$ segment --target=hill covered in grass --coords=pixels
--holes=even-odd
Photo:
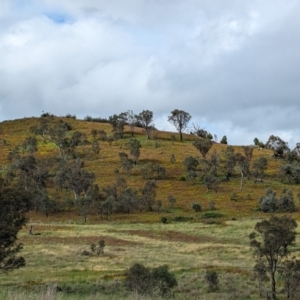
[[[72,151],[71,155],[67,155],[63,160],[69,164],[80,161],[82,169],[94,175],[93,184],[98,186],[100,192],[104,198],[107,187],[116,185],[118,178],[123,178],[126,186],[137,192],[138,197],[142,197],[141,190],[149,180],[154,179],[156,184],[155,197],[151,211],[145,207],[130,209],[130,214],[119,212],[112,213],[114,219],[126,219],[140,221],[147,221],[157,220],[157,216],[153,216],[155,212],[166,213],[173,217],[177,215],[195,215],[192,207],[193,203],[200,204],[202,211],[213,209],[220,211],[228,218],[257,215],[259,206],[258,199],[264,195],[267,188],[272,188],[277,194],[281,194],[283,189],[292,191],[295,198],[299,190],[298,184],[283,182],[278,176],[281,165],[287,163],[284,159],[274,157],[271,150],[251,146],[251,156],[248,162],[248,172],[242,171],[240,165],[235,162],[228,177],[228,164],[230,159],[228,149],[235,154],[239,153],[245,158],[245,147],[239,146],[230,146],[214,142],[204,158],[193,143],[199,139],[196,135],[184,134],[183,141],[179,141],[179,134],[175,132],[167,132],[156,130],[152,133],[151,139],[147,138],[142,128],[135,127],[133,137],[129,126],[124,126],[124,133],[122,138],[117,138],[109,123],[90,122],[73,118],[60,118],[52,116],[47,119],[50,127],[60,123],[68,124],[69,128],[65,134],[65,138],[71,140],[75,133],[81,133],[80,139]],[[60,209],[49,210],[50,217],[61,217],[65,213],[67,218],[70,214],[69,210],[77,214],[76,208],[67,209],[66,199],[73,199],[73,191],[67,186],[59,186],[56,181],[56,175],[59,169],[59,164],[62,159],[58,143],[53,142],[49,134],[34,134],[34,128],[40,127],[43,117],[6,121],[1,123],[1,147],[0,162],[2,178],[10,178],[11,182],[22,181],[22,170],[20,170],[20,160],[25,157],[32,156],[39,161],[39,168],[48,164],[47,177],[44,181],[44,186],[50,199],[56,199],[60,204]],[[123,168],[119,153],[126,153],[129,160],[133,161],[127,142],[133,139],[138,140],[141,146],[139,150],[140,154],[136,163],[131,166],[129,171]],[[254,163],[263,156],[267,161],[267,166],[262,178],[258,182],[254,172]],[[183,162],[188,156],[198,160],[198,164],[192,172],[187,171],[187,167]],[[37,139],[37,148],[32,153],[24,141],[30,137]],[[206,178],[213,167],[216,183],[206,184]],[[100,219],[96,210],[91,209],[88,214],[92,220]],[[160,166],[164,172],[162,177],[154,170]],[[97,153],[92,149],[96,141],[99,148]],[[170,202],[170,195],[175,199],[175,204]],[[241,189],[241,177],[243,177],[243,186]]]

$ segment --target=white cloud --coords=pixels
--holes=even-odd
[[[183,109],[191,113],[193,122],[204,124],[207,130],[217,133],[220,139],[225,133],[232,144],[252,143],[254,136],[266,140],[270,134],[282,135],[292,143],[300,140],[297,121],[300,109],[299,99],[300,61],[298,51],[300,44],[298,40],[300,4],[295,0],[289,1],[225,1],[219,2],[190,0],[183,2],[178,0],[158,2],[150,0],[105,1],[93,0],[33,0],[24,2],[19,0],[2,0],[0,6],[0,118],[7,119],[38,115],[44,110],[63,115],[70,113],[82,117],[88,114],[104,117],[130,109],[137,113],[145,109],[153,109],[157,127],[167,130],[171,128],[165,119],[173,108]]]

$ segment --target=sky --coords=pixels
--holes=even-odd
[[[300,142],[300,0],[254,0],[248,1],[234,0],[220,1],[202,0],[7,0],[0,0],[0,121],[34,116],[38,118],[44,111],[60,116],[68,114],[76,115],[79,120],[87,116],[106,118],[111,115],[131,110],[136,114],[146,109],[153,111],[155,125],[160,130],[175,131],[174,127],[167,121],[171,111],[177,109],[187,111],[192,117],[187,132],[195,125],[217,135],[219,140],[226,134],[229,145],[251,145],[255,137],[265,143],[271,134],[279,136],[293,148],[296,142]]]

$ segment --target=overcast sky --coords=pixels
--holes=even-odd
[[[201,0],[0,0],[0,121],[41,115],[42,111],[58,115],[75,114],[79,119],[87,116],[104,117],[130,110],[137,114],[145,109],[153,110],[155,126],[161,130],[175,130],[166,120],[171,110],[177,108],[189,112],[192,116],[191,124],[197,124],[221,139],[225,134],[230,144],[252,144],[256,136],[265,143],[271,134],[278,135],[292,146],[300,140],[300,0],[254,0],[248,1],[234,0],[220,1]]]

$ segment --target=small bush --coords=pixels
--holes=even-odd
[[[261,202],[261,211],[264,212],[274,212],[276,211],[276,207],[277,199],[275,193],[273,194],[269,194],[264,197]]]
[[[76,115],[66,114],[65,118],[67,118],[76,119]]]
[[[175,276],[168,271],[168,267],[167,265],[163,265],[153,269],[152,272],[153,283],[154,287],[158,290],[158,294],[163,298],[169,294],[172,288],[178,285]]]
[[[93,253],[98,256],[101,254],[104,254],[105,242],[104,240],[100,240],[98,243],[98,245],[95,245],[93,242],[90,246],[90,248],[92,252]]]
[[[142,265],[143,264],[136,263],[129,269],[126,275],[125,282],[125,287],[129,290],[134,292],[138,294],[149,294],[152,289],[153,282],[151,277],[151,273],[149,269]]]
[[[172,220],[176,222],[185,222],[193,220],[193,217],[181,216],[177,216],[172,219]]]
[[[170,163],[173,163],[171,164],[175,163],[176,159],[174,154],[171,154],[170,159]]]
[[[174,196],[170,195],[168,197],[169,204],[170,203],[172,208],[173,208],[176,201],[176,198]]]
[[[90,252],[86,250],[82,251],[81,255],[84,256],[91,256],[91,252]]]
[[[192,205],[192,209],[196,212],[201,212],[202,208],[201,209],[201,204],[199,203],[193,203]]]
[[[44,111],[41,115],[42,118],[47,117],[55,117],[55,115],[48,112],[45,112],[44,114]]]
[[[193,171],[188,171],[186,176],[186,180],[191,183],[195,183],[197,177],[197,173]]]
[[[293,212],[297,209],[296,208],[294,201],[293,195],[291,191],[287,191],[286,193],[281,196],[278,202],[278,211],[283,212]]]
[[[167,222],[168,221],[166,217],[161,217],[161,223],[166,224]]]
[[[206,219],[215,218],[220,218],[224,217],[224,214],[216,212],[206,212],[202,214],[202,218]]]
[[[179,181],[186,181],[186,179],[184,175],[183,175],[179,177]]]
[[[215,204],[213,200],[212,199],[209,203],[209,210],[216,210]]]
[[[230,200],[235,201],[237,201],[238,197],[236,192],[232,192],[230,198]]]
[[[162,297],[164,297],[168,295],[173,287],[177,286],[177,282],[174,275],[169,272],[167,265],[160,266],[151,270],[152,269],[147,268],[141,264],[136,263],[129,269],[126,275],[125,282],[125,287],[129,290],[141,295],[148,294],[154,294],[155,292]]]
[[[205,280],[208,285],[208,290],[209,292],[213,292],[219,290],[219,281],[217,272],[215,271],[210,270],[206,270],[205,279]]]

